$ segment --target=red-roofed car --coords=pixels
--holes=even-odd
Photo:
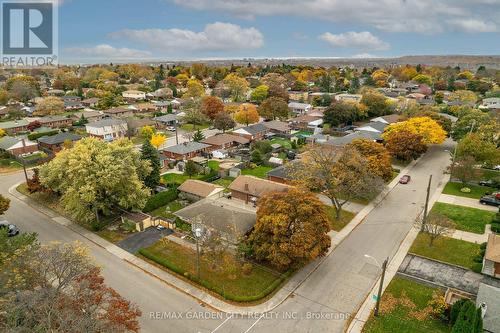
[[[401,177],[399,181],[400,184],[408,184],[410,182],[411,178],[409,175],[405,175]]]

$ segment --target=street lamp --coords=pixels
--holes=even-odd
[[[383,284],[386,270],[389,258],[385,259],[382,265],[380,265],[377,259],[370,255],[366,254],[363,256],[366,258],[370,258],[374,260],[379,268],[381,268],[382,272],[377,296],[375,309],[374,314],[375,317],[378,317],[380,304],[382,293]]]
[[[194,231],[194,233],[196,240],[197,258],[197,275],[198,281],[200,278],[200,255],[199,244],[199,240],[202,236],[203,235],[203,231],[201,227],[196,227]]]

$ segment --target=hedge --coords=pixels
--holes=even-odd
[[[37,133],[32,133],[28,135],[28,139],[32,141],[36,140],[44,136],[52,136],[58,134],[59,132],[58,130],[54,130],[52,131],[43,132]]]
[[[500,223],[492,223],[491,226],[491,230],[496,233],[500,233]]]
[[[175,189],[170,189],[159,193],[150,197],[145,206],[143,210],[143,212],[150,212],[156,209],[166,205],[171,202],[177,199],[178,195],[178,191],[174,188]]]
[[[152,261],[167,268],[168,269],[180,275],[188,278],[192,281],[220,295],[226,300],[238,302],[250,302],[257,301],[262,299],[270,294],[291,275],[292,271],[290,270],[283,274],[261,292],[255,295],[250,296],[236,295],[225,292],[221,287],[213,285],[213,284],[205,280],[192,276],[186,271],[173,264],[164,258],[157,255],[146,249],[140,249],[139,254]]]

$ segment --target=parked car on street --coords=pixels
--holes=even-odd
[[[408,184],[410,181],[411,180],[411,176],[407,175],[405,175],[401,177],[399,181],[400,184]]]
[[[491,195],[486,195],[482,197],[481,197],[479,201],[481,204],[485,205],[489,205],[499,207],[500,205],[500,200],[497,196]]]
[[[12,237],[17,235],[19,234],[19,230],[16,225],[10,224],[9,222],[5,221],[0,221],[0,229],[6,229],[8,237]]]
[[[177,129],[173,126],[170,126],[166,127],[166,130],[171,132],[175,132],[176,130]]]

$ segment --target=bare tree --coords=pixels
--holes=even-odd
[[[429,235],[429,246],[432,247],[434,243],[439,237],[451,235],[455,229],[455,225],[450,219],[443,215],[434,213],[430,213],[425,221],[424,220],[423,216],[419,216],[416,220],[415,225],[425,233]]]

